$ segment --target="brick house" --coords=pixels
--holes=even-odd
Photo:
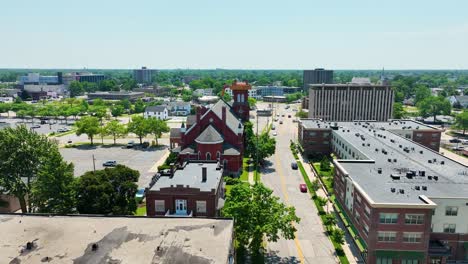
[[[200,163],[196,162],[190,162],[178,167],[175,167],[170,176],[162,176],[146,191],[146,204],[148,216],[172,216],[205,217],[214,217],[219,215],[219,210],[224,206],[224,187],[222,179],[223,170],[221,164],[213,161]]]

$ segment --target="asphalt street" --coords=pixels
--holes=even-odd
[[[299,184],[304,182],[299,170],[293,170],[290,163],[295,160],[289,148],[290,140],[297,138],[297,123],[293,122],[295,112],[291,110],[297,106],[285,110],[285,104],[276,104],[276,113],[280,115],[279,119],[283,121],[283,125],[278,122],[274,122],[277,134],[276,153],[267,160],[267,164],[262,173],[262,181],[265,185],[273,190],[274,194],[279,197],[285,204],[295,207],[297,216],[301,218],[300,223],[296,225],[297,230],[295,239],[291,240],[281,239],[276,242],[269,242],[267,248],[267,263],[338,263],[331,241],[326,235],[317,212],[317,210],[308,193],[301,193],[299,189]],[[267,123],[267,117],[261,117],[258,121],[260,132]],[[252,119],[251,121],[256,124],[257,120]],[[286,117],[281,117],[283,113]],[[287,117],[291,114],[291,118]]]

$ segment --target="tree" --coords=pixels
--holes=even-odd
[[[97,117],[91,116],[86,116],[84,117],[83,117],[75,123],[75,124],[77,128],[76,135],[80,136],[82,134],[86,134],[90,140],[91,141],[91,145],[93,145],[93,140],[94,136],[98,134],[100,126],[99,125],[99,120]]]
[[[32,186],[31,198],[33,207],[35,212],[40,213],[65,214],[74,213],[76,206],[74,183],[74,177],[73,173],[74,167],[72,163],[68,163],[64,161],[56,146],[52,151],[50,151],[48,159],[45,160],[42,167],[39,171],[36,180]]]
[[[404,117],[405,111],[403,107],[402,103],[395,102],[393,108],[393,118],[398,119],[400,119]]]
[[[122,165],[118,165],[114,168],[107,168],[103,170],[85,172],[77,181],[76,193],[77,203],[77,209],[80,214],[102,214],[125,215],[131,215],[135,212],[137,207],[135,199],[135,195],[137,191],[137,183],[139,176],[139,172]]]
[[[145,109],[146,106],[145,106],[144,102],[140,99],[138,99],[135,103],[134,108],[134,112],[137,113],[143,113]]]
[[[465,133],[468,128],[468,111],[464,111],[456,116],[455,119],[454,128],[463,130],[463,135],[465,135]]]
[[[333,228],[331,231],[331,234],[332,240],[341,245],[344,244],[344,235],[345,235],[344,231],[337,228]]]
[[[150,127],[149,127],[147,119],[141,116],[136,116],[131,119],[131,122],[128,123],[128,131],[135,134],[139,137],[140,143],[141,145],[142,143],[142,138],[146,136],[147,134],[151,133]]]
[[[30,131],[26,126],[22,125],[15,128],[7,128],[0,130],[0,185],[4,191],[18,198],[22,212],[31,212],[31,199],[28,199],[28,206],[25,198],[30,197],[31,193],[32,184],[34,180],[44,167],[44,163],[53,152],[58,151],[57,145],[48,140],[46,136],[37,134],[36,132]]]
[[[275,153],[276,144],[276,140],[274,138],[270,137],[269,133],[265,132],[261,133],[258,137],[258,143],[257,140],[257,136],[253,132],[253,126],[251,122],[247,122],[244,124],[244,128],[246,135],[246,155],[251,156],[255,160],[262,164],[263,164],[265,158],[269,157]]]
[[[450,102],[446,99],[442,97],[436,96],[431,96],[424,99],[417,104],[418,109],[419,107],[420,114],[424,117],[433,116],[435,122],[437,114],[438,115],[449,115],[451,112],[451,107]]]
[[[298,223],[301,219],[296,216],[294,207],[288,207],[279,201],[279,198],[272,195],[272,190],[268,189],[262,183],[258,183],[251,187],[246,184],[238,184],[234,185],[226,199],[225,205],[222,212],[224,216],[233,217],[235,221],[235,231],[237,240],[241,246],[247,246],[256,256],[262,247],[264,237],[269,241],[277,241],[280,235],[287,239],[294,239],[296,230],[294,223]]]
[[[75,97],[83,94],[84,92],[85,91],[82,83],[78,81],[72,81],[69,86],[70,97]]]
[[[116,138],[122,137],[126,135],[127,133],[125,126],[122,124],[117,120],[112,120],[106,124],[106,130],[107,130],[109,134],[113,136],[114,144],[116,144]]]
[[[320,164],[320,170],[323,171],[329,171],[331,168],[329,159],[325,156],[324,156],[321,161]]]
[[[336,216],[330,213],[328,213],[324,215],[324,222],[325,226],[329,227],[330,226],[336,225],[337,221],[336,217],[334,217]]]
[[[109,135],[109,133],[106,126],[101,125],[99,128],[98,133],[101,138],[101,144],[104,145],[104,144],[103,140],[105,136]]]
[[[251,97],[249,97],[248,100],[249,108],[251,109],[255,109],[257,101],[255,98]]]
[[[124,107],[120,105],[116,105],[111,108],[111,113],[113,117],[117,117],[122,115],[124,112]]]
[[[162,133],[166,133],[170,131],[170,129],[165,121],[153,117],[148,119],[147,118],[149,133],[150,133],[155,135],[156,145],[158,145],[158,138],[160,138],[162,134]]]
[[[430,97],[432,95],[431,92],[431,91],[427,86],[423,85],[417,85],[415,88],[415,98],[414,100],[416,104],[419,102],[420,102],[426,98]]]
[[[99,82],[98,87],[100,91],[117,91],[119,90],[115,81],[111,79],[107,79]]]

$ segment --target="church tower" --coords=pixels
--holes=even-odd
[[[233,95],[233,99],[234,103],[233,103],[232,107],[236,114],[241,118],[243,122],[248,121],[249,121],[249,112],[250,110],[248,100],[248,92],[251,88],[251,85],[246,82],[238,82],[235,80],[230,87],[231,90]]]

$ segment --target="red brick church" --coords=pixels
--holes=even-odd
[[[219,160],[223,165],[225,173],[235,175],[239,174],[242,168],[242,159],[244,151],[244,129],[243,122],[248,121],[249,119],[248,91],[252,87],[246,82],[240,82],[234,81],[230,87],[233,93],[233,101],[232,106],[228,103],[221,99],[209,108],[201,106],[197,110],[196,117],[189,117],[186,124],[182,124],[181,128],[175,128],[171,129],[170,144],[172,151],[179,154],[179,162],[198,160],[203,161],[210,160],[212,161]]]

